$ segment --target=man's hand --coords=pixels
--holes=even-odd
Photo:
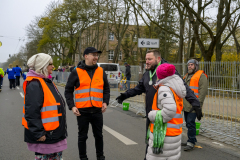
[[[201,108],[199,107],[193,106],[191,110],[189,111],[190,113],[194,110],[195,110],[197,118],[200,122],[201,118],[202,117],[203,117]]]
[[[102,113],[104,113],[105,112],[107,108],[107,104],[105,103],[103,103],[102,106]]]
[[[125,94],[124,93],[120,93],[122,94],[115,99],[117,100],[119,104],[123,104],[122,103],[126,98]]]
[[[77,116],[80,116],[81,115],[78,109],[78,107],[77,109],[74,105],[74,107],[72,107],[73,114]]]
[[[45,135],[41,137],[36,141],[45,141],[46,140],[46,136]]]

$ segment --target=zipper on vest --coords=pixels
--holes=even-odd
[[[94,107],[92,103],[91,96],[91,86],[93,75],[92,75],[92,79],[90,76],[91,79],[90,86],[89,94],[91,105]],[[90,70],[91,74],[92,74],[92,70],[91,72]],[[91,112],[92,113],[93,113],[92,109]]]

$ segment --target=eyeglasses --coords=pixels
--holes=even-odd
[[[89,55],[92,55],[94,57],[99,57],[99,55],[97,54],[93,54],[89,53]]]
[[[53,63],[49,63],[49,65],[53,65]]]

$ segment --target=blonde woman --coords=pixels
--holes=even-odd
[[[62,160],[62,151],[67,148],[67,144],[66,137],[67,137],[66,114],[65,103],[63,98],[53,82],[49,79],[47,77],[51,74],[54,67],[52,58],[48,54],[40,53],[33,56],[28,60],[27,64],[29,68],[29,72],[27,73],[27,77],[23,84],[24,96],[25,101],[24,102],[22,124],[25,128],[24,140],[27,144],[29,150],[35,152],[35,160]]]

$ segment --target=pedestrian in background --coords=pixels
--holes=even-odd
[[[208,83],[207,76],[204,72],[203,70],[199,70],[199,63],[198,61],[194,59],[190,59],[187,63],[188,67],[188,72],[183,78],[186,83],[191,89],[194,93],[197,98],[199,99],[200,103],[201,111],[202,109],[203,103],[207,94],[208,90]],[[196,113],[192,108],[193,108],[191,104],[185,99],[184,99],[183,103],[184,117],[186,122],[186,126],[188,129],[188,133],[187,131],[188,138],[187,142],[182,143],[182,146],[186,146],[184,147],[184,151],[189,151],[194,149],[194,146],[197,141],[196,136],[196,126],[195,122],[197,114]]]
[[[97,160],[105,160],[103,149],[103,137],[102,133],[103,125],[103,114],[106,110],[109,103],[110,96],[110,92],[109,85],[106,74],[101,67],[98,67],[97,63],[99,54],[103,52],[97,50],[93,47],[89,47],[85,49],[83,56],[85,60],[79,62],[77,68],[72,71],[68,79],[65,89],[65,96],[69,109],[73,111],[74,115],[77,116],[78,128],[78,140],[79,156],[81,160],[88,160],[87,155],[86,141],[88,137],[89,122],[91,124],[93,133],[95,140],[95,144]],[[75,90],[75,103],[73,94]]]
[[[65,72],[70,72],[70,69],[68,65],[66,65],[64,73]]]
[[[9,85],[10,89],[14,88],[15,90],[15,78],[16,80],[15,75],[16,71],[15,73],[15,68],[12,67],[12,64],[9,64],[9,68],[7,70],[8,77],[10,85],[10,87]]]
[[[126,61],[124,64],[126,68],[125,71],[125,75],[127,79],[127,89],[130,89],[130,85],[131,73],[131,67]]]
[[[70,68],[70,72],[72,72],[74,70],[75,66],[74,63]]]
[[[186,88],[183,81],[179,76],[175,74],[175,66],[171,64],[165,63],[157,67],[157,74],[158,80],[154,86],[157,91],[154,96],[152,107],[152,111],[149,112],[148,116],[151,123],[149,127],[149,137],[147,137],[149,146],[146,157],[147,160],[164,160],[171,159],[178,160],[181,155],[181,135],[182,131],[183,119],[181,113],[183,106],[183,99],[186,95]]]
[[[0,93],[2,90],[2,86],[4,74],[4,72],[2,68],[0,68]]]
[[[62,72],[63,71],[61,67],[59,65],[58,70],[58,72]]]
[[[22,71],[20,67],[17,66],[19,65],[16,65],[15,70],[16,82],[16,86],[20,86],[20,76],[22,75]]]
[[[27,74],[29,71],[29,69],[25,69],[25,70],[22,74],[23,80],[25,81]]]
[[[49,79],[47,77],[51,74],[54,67],[52,57],[44,53],[40,53],[33,56],[28,60],[27,64],[29,68],[29,72],[27,73],[27,77],[23,84],[24,96],[24,104],[23,111],[22,124],[25,128],[24,136],[24,140],[27,144],[29,150],[35,152],[35,160],[62,160],[62,151],[67,149],[67,141],[66,139],[67,135],[66,112],[65,103],[63,98],[53,82]]]

